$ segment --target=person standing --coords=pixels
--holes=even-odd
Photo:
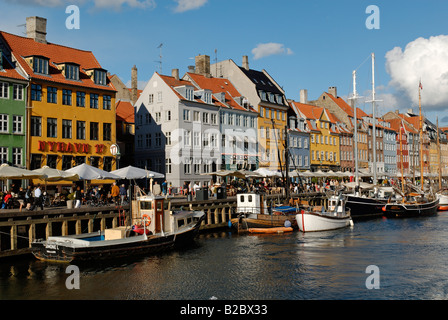
[[[77,186],[77,188],[75,192],[75,208],[79,208],[81,207],[82,195],[81,191],[80,186]]]
[[[119,190],[119,192],[121,200],[121,205],[123,205],[126,197],[127,191],[124,184],[122,184]]]
[[[34,200],[33,204],[30,209],[32,211],[33,211],[35,207],[39,206],[42,209],[40,210],[44,210],[43,205],[43,196],[40,184],[38,184],[34,191]]]
[[[167,193],[167,182],[165,179],[164,182],[162,184],[162,194],[165,196]]]
[[[120,194],[120,192],[119,188],[116,184],[116,182],[114,182],[111,189],[111,197],[112,199],[115,204],[118,204],[118,198]]]

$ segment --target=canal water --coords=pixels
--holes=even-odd
[[[30,258],[0,262],[0,299],[65,300],[266,300],[441,300],[448,299],[448,213],[440,213],[434,217],[399,219],[380,219],[355,223],[354,227],[334,231],[304,234],[300,232],[275,235],[239,235],[227,229],[219,232],[201,234],[192,246],[186,249],[168,252],[158,256],[143,257],[120,261],[105,262],[98,264],[79,265],[79,288],[68,289],[67,284],[72,273],[66,273],[68,265],[42,262]]]

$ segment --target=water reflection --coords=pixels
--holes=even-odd
[[[447,245],[446,230],[448,226],[448,214],[441,214],[435,217],[403,220],[385,219],[355,223],[354,227],[329,232],[305,233],[297,232],[279,235],[240,235],[227,231],[200,235],[191,247],[153,256],[80,265],[80,290],[68,290],[64,283],[69,275],[65,273],[67,265],[47,263],[30,259],[0,263],[0,299],[96,299],[207,300],[213,297],[222,300],[256,300],[338,299],[448,299],[448,271],[445,267],[448,263],[448,257],[444,249]],[[368,265],[377,265],[380,271],[381,286],[379,290],[368,290],[365,285]]]

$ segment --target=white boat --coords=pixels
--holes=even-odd
[[[439,199],[439,203],[438,210],[441,211],[448,211],[448,189],[444,189],[436,193],[437,198]]]
[[[341,196],[332,196],[328,202],[328,210],[326,210],[322,207],[317,206],[310,209],[301,209],[300,213],[296,214],[297,223],[300,231],[305,232],[311,232],[333,230],[353,226],[353,222],[350,213],[350,209],[345,207],[345,202]]]

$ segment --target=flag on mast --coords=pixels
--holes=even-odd
[[[420,80],[419,87],[421,91],[423,88]]]

